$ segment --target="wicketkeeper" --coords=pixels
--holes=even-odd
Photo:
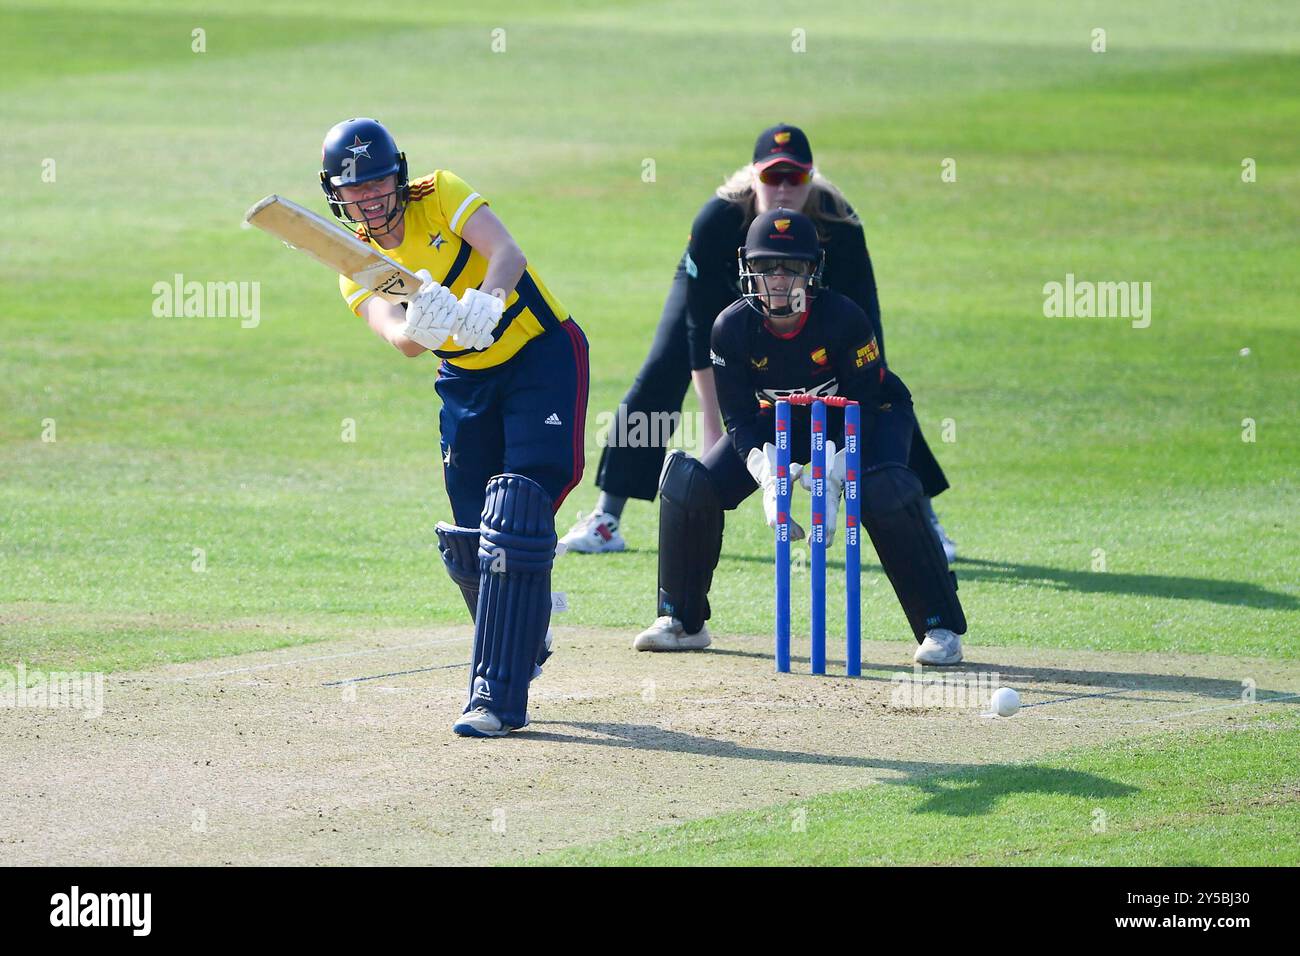
[[[336,124],[325,136],[320,181],[335,215],[357,226],[356,234],[426,280],[406,306],[396,305],[341,276],[341,293],[353,311],[403,354],[415,358],[428,350],[440,359],[435,388],[443,403],[439,417],[443,471],[455,523],[438,522],[436,532],[445,567],[462,592],[476,627],[469,699],[453,730],[462,736],[495,737],[526,725],[529,684],[550,652],[551,571],[557,542],[553,516],[585,468],[583,437],[588,395],[588,346],[583,332],[526,260],[522,250],[479,193],[446,169],[410,182],[405,158],[386,129],[374,119],[358,118]]]
[[[776,527],[774,403],[788,395],[840,396],[860,403],[862,468],[860,483],[862,521],[917,639],[916,662],[949,665],[961,661],[965,618],[940,540],[928,520],[921,480],[907,465],[916,426],[909,389],[885,364],[873,327],[863,310],[846,297],[821,286],[823,257],[814,223],[803,214],[779,208],[756,217],[738,254],[741,297],[721,312],[712,326],[711,349],[717,393],[727,435],[700,460],[675,452],[665,462],[660,481],[658,619],[635,639],[636,650],[659,651],[698,649],[710,645],[708,592],[721,549],[725,514],[761,487],[767,523]],[[827,426],[826,534],[832,540],[844,475],[843,410],[830,408]],[[807,409],[792,409],[792,477],[797,477],[810,449]],[[792,537],[803,537],[802,528],[792,526]]]
[[[841,191],[815,165],[809,139],[800,128],[783,123],[763,131],[753,146],[752,163],[738,168],[701,208],[691,227],[687,247],[680,258],[649,353],[618,408],[618,422],[669,421],[680,415],[686,390],[693,385],[698,399],[702,449],[711,448],[721,437],[719,404],[710,357],[710,335],[715,318],[740,294],[734,256],[755,217],[777,206],[802,212],[814,221],[825,256],[821,284],[848,297],[863,309],[871,323],[883,358],[886,350],[875,277],[862,222]],[[653,500],[666,451],[665,441],[623,442],[618,437],[626,431],[618,424],[602,451],[595,478],[600,494],[594,506],[561,539],[570,553],[607,553],[626,548],[622,525],[623,508],[629,498]],[[921,502],[951,561],[957,550],[929,503],[950,485],[919,429],[915,428],[908,463],[921,478],[926,495]]]

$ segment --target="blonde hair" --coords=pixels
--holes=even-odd
[[[834,223],[847,223],[860,227],[861,221],[838,187],[814,168],[811,187],[801,212],[812,219],[822,240],[827,239],[825,226]],[[757,213],[752,164],[736,169],[716,190],[715,194],[721,199],[739,205],[743,211],[747,222],[752,221]]]

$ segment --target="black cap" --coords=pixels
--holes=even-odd
[[[815,225],[807,216],[788,209],[778,208],[758,216],[747,231],[744,253],[745,259],[760,258],[791,258],[815,262],[820,259],[821,250]]]
[[[759,170],[781,163],[789,163],[809,170],[814,166],[811,148],[807,138],[801,129],[787,124],[780,124],[764,131],[759,136],[754,147],[753,162]]]

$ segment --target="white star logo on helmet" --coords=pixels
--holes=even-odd
[[[368,152],[368,148],[371,142],[361,142],[359,135],[355,135],[353,144],[346,147],[352,154],[354,159],[362,157],[368,158],[372,158]]]

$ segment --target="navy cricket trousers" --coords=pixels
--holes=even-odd
[[[489,478],[502,473],[517,473],[538,482],[551,498],[555,511],[581,479],[585,463],[584,436],[589,384],[588,341],[579,326],[570,318],[527,343],[515,356],[500,365],[480,370],[466,370],[443,361],[435,387],[442,401],[440,424],[444,479],[457,526],[478,528]]]

